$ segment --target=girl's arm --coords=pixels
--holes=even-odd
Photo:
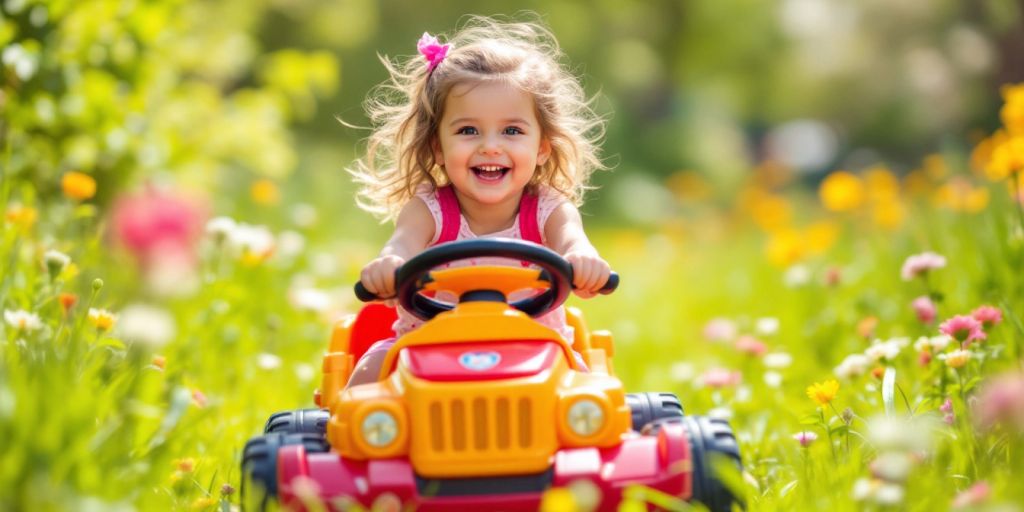
[[[607,281],[610,275],[610,266],[600,256],[585,234],[581,217],[576,207],[568,202],[562,202],[550,215],[544,228],[548,246],[560,254],[573,265],[575,292],[579,297],[592,298]]]
[[[362,269],[360,279],[366,288],[380,297],[393,297],[395,294],[394,271],[407,260],[425,249],[434,235],[434,221],[429,209],[423,201],[415,197],[403,207],[396,220],[394,233],[382,249],[379,256]]]

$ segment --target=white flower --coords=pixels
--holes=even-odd
[[[757,319],[755,328],[758,333],[764,336],[770,336],[776,334],[778,331],[780,323],[778,319],[774,317],[763,317],[758,319]]]
[[[42,328],[42,323],[38,315],[24,310],[4,310],[4,321],[11,326],[17,331],[31,332]]]
[[[20,80],[26,81],[34,75],[38,66],[38,56],[29,52],[20,44],[15,43],[6,47],[3,51],[2,56],[2,60],[4,64],[13,68]]]
[[[311,205],[307,203],[298,203],[293,206],[290,213],[292,222],[297,226],[301,228],[307,228],[312,226],[318,221],[318,214],[315,208]]]
[[[207,222],[205,228],[207,234],[219,241],[228,239],[238,224],[232,219],[225,216],[220,216],[212,219]]]
[[[294,371],[297,379],[304,383],[312,381],[316,374],[316,370],[312,365],[305,363],[299,363],[294,366]]]
[[[117,324],[116,331],[120,336],[127,340],[139,343],[153,349],[161,348],[176,335],[176,326],[174,318],[165,309],[142,304],[134,304],[126,307],[121,311],[119,320]]]
[[[301,311],[322,312],[328,310],[331,305],[331,297],[327,292],[311,287],[303,287],[294,288],[289,292],[288,297],[289,301],[294,308]]]
[[[892,482],[901,482],[905,480],[913,466],[913,460],[909,454],[905,452],[885,452],[880,455],[871,463],[870,468],[872,472],[876,477]]]
[[[783,281],[786,286],[792,288],[800,287],[810,282],[811,278],[811,272],[806,266],[800,265],[793,265],[786,270],[783,277]]]
[[[777,352],[773,353],[769,353],[764,355],[762,360],[765,367],[775,369],[782,369],[791,365],[792,361],[792,357],[789,353],[781,352]]]
[[[243,223],[239,223],[231,232],[228,240],[230,244],[239,254],[246,255],[250,255],[263,256],[267,255],[274,249],[275,243],[274,237],[270,230],[264,226],[254,226]]]
[[[894,338],[884,342],[876,339],[870,347],[865,351],[865,355],[873,361],[876,362],[880,360],[891,361],[897,357],[902,347],[907,345],[910,341],[906,338]]]
[[[763,379],[766,385],[773,388],[777,388],[781,386],[783,379],[782,375],[780,373],[773,371],[768,371],[763,374]]]
[[[670,368],[670,376],[674,381],[681,382],[687,382],[693,379],[696,373],[695,367],[691,363],[685,362],[675,362]]]
[[[261,353],[257,355],[257,364],[261,369],[268,370],[272,370],[280,367],[282,361],[280,357],[276,355],[268,353]]]
[[[871,361],[867,356],[860,354],[853,354],[847,356],[834,370],[835,375],[840,378],[849,380],[858,377],[866,372]]]
[[[897,505],[903,502],[904,494],[904,490],[902,486],[894,483],[886,483],[879,486],[876,491],[874,497],[875,502],[881,505]]]
[[[724,407],[717,407],[712,409],[707,412],[708,417],[726,420],[731,420],[734,414],[731,408]]]
[[[919,452],[927,450],[931,442],[931,430],[922,420],[913,418],[906,419],[884,416],[876,416],[868,420],[868,439],[879,452],[890,451],[898,451]]]
[[[950,344],[953,340],[950,336],[943,334],[927,338],[934,352],[940,352],[946,349]]]
[[[288,230],[278,234],[278,251],[283,259],[290,260],[300,255],[304,249],[306,244],[305,236],[295,231]]]
[[[67,255],[56,250],[51,250],[44,252],[43,259],[44,263],[51,276],[56,276],[71,262],[71,258]]]

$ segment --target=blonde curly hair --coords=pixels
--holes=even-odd
[[[365,107],[374,128],[366,143],[366,154],[348,170],[360,186],[356,203],[363,209],[385,220],[393,219],[421,185],[427,183],[436,188],[449,182],[436,159],[433,147],[448,95],[454,86],[467,83],[501,82],[511,84],[532,95],[543,136],[551,143],[551,156],[534,174],[529,186],[546,185],[561,193],[578,206],[581,202],[593,171],[606,168],[600,158],[598,144],[604,134],[604,120],[595,113],[580,83],[561,62],[564,56],[550,31],[537,22],[505,22],[492,18],[473,16],[448,42],[452,45],[446,57],[432,71],[422,56],[392,60],[381,56],[391,78],[371,91]]]

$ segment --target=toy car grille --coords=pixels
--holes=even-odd
[[[531,401],[526,397],[518,398],[501,397],[489,399],[482,397],[475,398],[432,402],[429,407],[430,446],[433,452],[463,452],[470,451],[474,452],[518,450],[529,450],[534,442],[534,418]]]

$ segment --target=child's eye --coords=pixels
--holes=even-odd
[[[520,128],[512,126],[505,128],[503,132],[504,135],[515,135],[522,134],[523,132]]]
[[[470,126],[466,126],[458,129],[456,134],[465,135],[477,135],[478,133],[477,128]]]

